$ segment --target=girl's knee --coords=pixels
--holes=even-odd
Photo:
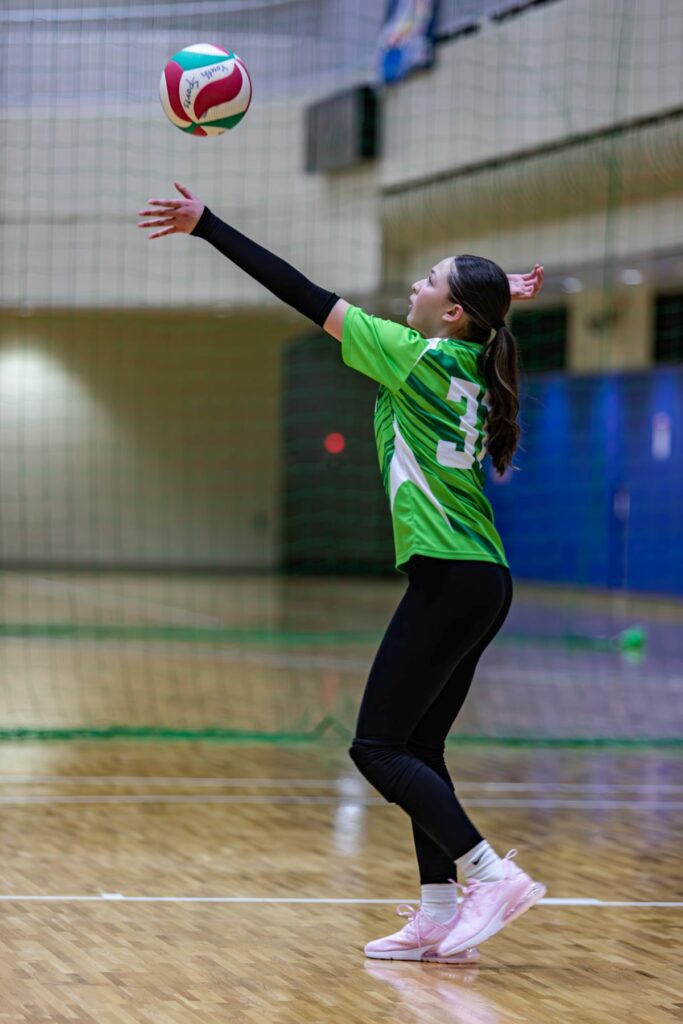
[[[403,774],[403,761],[405,750],[403,744],[397,744],[381,740],[355,737],[348,751],[351,758],[360,772],[389,802],[394,802],[397,782]]]
[[[433,743],[423,743],[412,740],[409,740],[406,746],[408,751],[429,767],[441,774],[447,770],[445,759],[445,743],[442,741],[437,741]]]
[[[381,757],[384,747],[381,741],[354,737],[351,745],[348,751],[349,755],[361,773],[365,775]]]

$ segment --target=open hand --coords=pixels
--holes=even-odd
[[[186,188],[174,181],[175,186],[184,198],[179,200],[169,199],[170,200],[149,199],[148,205],[160,207],[156,210],[147,209],[137,212],[140,217],[158,217],[162,219],[140,222],[137,226],[141,228],[161,227],[165,230],[158,231],[149,236],[150,240],[159,237],[176,233],[191,233],[199,220],[205,207],[204,203],[196,197]]]
[[[544,275],[544,269],[542,265],[536,264],[531,272],[527,274],[515,274],[507,275],[510,286],[511,296],[511,301],[522,300],[530,300],[535,298],[538,294],[542,286]]]

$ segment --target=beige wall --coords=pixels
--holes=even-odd
[[[616,289],[611,292],[586,291],[569,297],[568,305],[569,313],[568,361],[569,369],[575,372],[615,369],[641,368],[652,363],[652,343],[654,327],[654,296],[650,287],[645,285]]]
[[[3,318],[0,322],[0,455],[1,479],[0,549],[4,561],[26,564],[219,566],[268,567],[277,562],[280,485],[280,353],[286,338],[297,334],[301,323],[294,320],[274,334],[272,315],[215,317],[181,314],[53,314]]]
[[[534,8],[501,23],[484,22],[479,32],[438,46],[436,67],[430,73],[413,76],[387,92],[386,143],[380,178],[383,188],[493,159],[499,159],[631,119],[647,117],[680,106],[683,82],[680,63],[681,7],[679,0],[567,0]]]
[[[375,167],[370,166],[350,175],[320,176],[303,172],[304,106],[300,100],[286,103],[254,104],[242,126],[214,139],[191,138],[169,124],[158,105],[126,108],[125,116],[97,116],[86,109],[61,109],[59,115],[32,113],[27,134],[26,118],[12,117],[3,127],[3,160],[6,168],[0,192],[2,274],[0,278],[0,306],[107,308],[173,307],[222,308],[236,304],[259,307],[276,301],[250,278],[227,263],[207,243],[184,235],[147,241],[148,233],[137,228],[138,214],[149,198],[178,198],[173,181],[186,185],[220,216],[328,287],[350,291],[377,288],[381,274],[380,230],[376,213]]]
[[[380,170],[380,213],[387,256],[385,275],[397,295],[442,257],[467,251],[493,259],[509,272],[524,270],[541,261],[546,269],[546,286],[539,304],[566,303],[570,309],[569,366],[575,370],[642,366],[651,362],[653,303],[657,288],[683,288],[683,68],[675,53],[683,33],[683,9],[678,1],[576,0],[543,6],[498,25],[486,24],[480,33],[439,46],[437,68],[388,91],[385,132],[388,146]],[[643,270],[643,285],[623,287],[620,274],[628,267]],[[607,326],[595,327],[596,313],[614,301],[618,314]],[[613,136],[599,137],[600,130],[639,119],[645,121]],[[577,294],[565,292],[563,282],[569,276],[580,279],[585,290]],[[677,254],[679,259],[657,260],[658,254]]]

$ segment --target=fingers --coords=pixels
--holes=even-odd
[[[542,266],[536,265],[533,270],[529,274],[523,275],[523,284],[525,296],[534,297],[540,290],[543,284],[544,270]]]
[[[177,209],[183,205],[183,200],[168,199],[160,200],[155,199],[148,200],[148,205],[166,206],[170,208]]]
[[[138,216],[145,218],[162,218],[138,222],[138,227],[144,229],[161,226],[164,230],[158,231],[149,236],[149,240],[177,233],[182,233],[182,229],[177,226],[178,221],[182,223],[183,215],[188,209],[183,210],[186,200],[195,198],[190,191],[175,181],[175,186],[184,198],[180,199],[148,199],[148,206],[157,209],[142,209],[138,211]]]
[[[535,264],[532,270],[526,274],[512,275],[510,279],[514,279],[514,299],[524,301],[534,299],[539,292],[542,286],[544,274],[544,270],[543,266],[539,264]]]
[[[163,218],[165,219],[155,220],[151,221],[139,222],[137,226],[143,228],[149,228],[159,226],[168,226],[174,223],[172,218]]]

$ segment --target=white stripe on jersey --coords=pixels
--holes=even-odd
[[[412,451],[400,432],[396,418],[393,422],[395,441],[395,446],[390,465],[390,506],[393,513],[396,494],[402,484],[406,482],[411,482],[417,486],[440,513],[446,523],[450,526],[449,520],[443,508],[433,494],[425,477]]]

